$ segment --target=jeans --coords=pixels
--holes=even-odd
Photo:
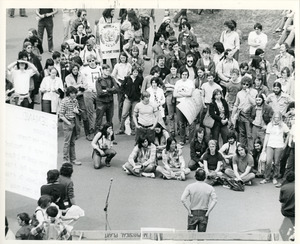
[[[252,137],[254,141],[257,137],[261,137],[260,138],[263,144],[266,130],[257,126],[253,125],[252,130]]]
[[[95,129],[99,131],[102,125],[102,120],[105,113],[106,117],[106,121],[111,124],[112,124],[112,120],[114,113],[114,105],[113,100],[112,102],[106,103],[101,102],[97,102],[96,117],[96,124]]]
[[[144,135],[148,138],[149,142],[154,142],[155,138],[155,130],[149,129],[151,128],[147,128],[139,127],[141,128],[136,128],[136,132],[135,141],[137,141],[140,136]]]
[[[179,122],[180,141],[181,142],[185,143],[186,131],[186,125],[188,122],[186,118],[182,112],[177,108],[176,109],[177,118]],[[194,137],[195,129],[195,122],[193,122],[193,123],[189,125],[189,142],[191,142]]]
[[[174,168],[166,169],[166,168],[161,166],[157,166],[156,171],[160,172],[163,175],[168,179],[175,179],[180,176],[183,171],[185,174],[185,175],[189,174],[191,170],[188,168],[184,169],[178,168]]]
[[[255,174],[254,173],[251,173],[247,174],[248,175],[242,177],[243,182],[247,182],[255,178]],[[225,174],[229,176],[231,178],[236,178],[235,173],[234,175],[234,170],[233,170],[229,168],[228,167],[225,171]],[[240,174],[242,174],[242,172],[237,172]]]
[[[118,118],[120,123],[121,123],[122,115],[122,111],[125,98],[124,92],[120,91],[119,90],[117,94],[118,104]]]
[[[148,166],[144,167],[142,167],[140,172],[139,173],[133,170],[133,166],[128,162],[126,162],[124,166],[125,166],[125,167],[132,175],[140,177],[142,172],[149,173],[154,173],[155,171],[156,166],[153,164],[149,164]]]
[[[102,157],[106,157],[105,162],[105,163],[109,163],[116,154],[117,154],[115,150],[111,149],[105,149],[103,150],[105,154],[104,156],[101,156],[99,152],[98,151],[94,149],[92,156],[92,157],[95,161],[96,157],[99,161],[99,165]]]
[[[227,141],[227,137],[229,132],[228,127],[227,125],[222,125],[219,123],[214,123],[214,125],[211,130],[212,132],[212,139],[216,140],[218,143],[219,139],[219,134],[221,133],[222,140],[224,145]],[[219,143],[218,144],[219,146]]]
[[[173,98],[172,94],[166,97],[166,103],[168,111],[168,117],[167,115],[169,122],[168,120],[169,129],[170,133],[174,132],[175,134],[175,115],[176,107],[174,103],[172,103],[172,98]]]
[[[45,17],[47,18],[40,19],[38,23],[38,36],[43,44],[43,41],[44,29],[46,29],[48,41],[48,50],[49,52],[53,51],[53,18],[51,17]]]
[[[280,171],[280,157],[282,153],[283,149],[284,148],[274,148],[267,146],[267,150],[266,155],[267,153],[267,159],[265,172],[264,176],[266,180],[270,180],[272,177],[272,175],[274,179],[277,179],[279,177]],[[274,167],[273,167],[272,166],[272,162],[274,162]],[[272,167],[273,169],[273,173],[272,171]]]
[[[188,225],[187,230],[196,230],[197,227],[198,231],[199,232],[206,232],[208,221],[208,216],[205,216],[207,210],[191,210],[193,216],[188,216]]]
[[[252,129],[250,123],[250,121],[243,116],[241,114],[240,117],[238,121],[239,137],[239,141],[246,146],[247,146],[248,150],[251,151],[253,150],[253,144]]]
[[[84,97],[84,101],[86,108],[87,116],[89,123],[89,128],[91,133],[94,131],[95,127],[95,108],[96,96],[97,96],[95,92],[85,91],[83,97]]]
[[[22,102],[20,104],[21,107],[30,108],[30,104],[28,98],[24,98]],[[15,105],[17,105],[19,100],[19,98],[17,97],[15,97]]]
[[[75,119],[69,122],[71,122],[71,125],[69,125],[64,122],[63,121],[64,140],[63,157],[63,161],[66,162],[74,162],[76,159],[75,148],[76,132],[75,123]]]
[[[84,129],[86,137],[88,134],[89,136],[89,123],[88,121],[86,107],[84,101],[83,95],[78,97],[77,98],[78,104],[81,111],[80,116],[83,122]],[[78,122],[78,126],[76,123],[76,127],[77,135],[80,135],[80,125]]]
[[[63,37],[63,42],[64,42],[69,39],[70,29],[71,26],[73,21],[76,19],[76,14],[74,13],[73,17],[72,15],[71,17],[69,13],[63,13],[62,15],[63,27],[63,31],[64,29],[63,34],[64,32]]]
[[[138,101],[131,101],[127,98],[126,97],[123,104],[122,115],[121,120],[120,131],[125,131],[125,124],[126,118],[129,116],[130,108],[132,112],[132,115],[130,115],[133,116],[134,109]],[[135,128],[135,127],[134,123],[131,116],[131,119],[131,129],[134,130]]]
[[[290,148],[289,156],[287,162],[285,171],[284,178],[286,178],[286,175],[291,172],[294,172],[295,170],[295,148]]]

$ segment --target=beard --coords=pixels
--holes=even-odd
[[[275,96],[276,95],[280,95],[281,93],[281,91],[274,91]]]

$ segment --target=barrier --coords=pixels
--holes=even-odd
[[[268,229],[264,230],[258,230],[243,232],[230,232],[226,233],[200,232],[183,230],[179,230],[164,228],[141,228],[141,231],[135,230],[131,230],[125,231],[120,230],[112,231],[93,231],[77,230],[72,232],[72,241],[89,240],[100,240],[113,241],[136,240],[134,241],[143,240],[151,240],[160,241],[164,240],[185,241],[280,241],[279,234],[272,232]]]

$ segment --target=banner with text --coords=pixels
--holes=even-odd
[[[199,89],[195,89],[191,97],[185,97],[185,99],[178,104],[177,107],[184,115],[190,124],[194,121],[196,117],[202,109],[203,105],[201,92]]]
[[[6,111],[5,126],[6,130],[5,143],[5,189],[12,192],[36,199],[40,198],[40,188],[42,185],[47,183],[46,180],[48,170],[57,168],[57,116],[47,113],[30,109],[24,108],[18,106],[6,104]]]
[[[119,57],[120,49],[120,24],[118,23],[112,23],[110,24],[99,24],[100,42],[100,46],[103,58],[104,59],[118,58]]]

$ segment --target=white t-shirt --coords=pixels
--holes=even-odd
[[[211,100],[213,92],[216,89],[218,89],[222,91],[222,90],[221,86],[215,83],[215,81],[211,86],[209,82],[207,82],[205,83],[201,86],[201,88],[203,92],[204,98],[204,102],[207,103],[211,103]]]
[[[30,83],[30,77],[34,75],[34,71],[30,69],[24,70],[22,71],[18,69],[11,71],[11,76],[12,80],[11,80],[14,86],[15,92],[18,94],[25,94],[29,93]]]
[[[248,39],[248,43],[250,47],[249,51],[250,55],[254,55],[256,50],[256,49],[260,48],[264,50],[267,44],[268,40],[267,35],[263,33],[257,34],[256,31],[253,31],[249,33]],[[259,45],[259,46],[254,47],[249,44],[250,43],[260,44]]]
[[[111,76],[117,79],[119,79],[124,80],[126,76],[130,75],[132,67],[130,63],[126,62],[128,63],[118,63],[114,66],[113,73],[112,71]]]
[[[137,103],[134,109],[134,112],[138,114],[138,123],[144,126],[148,126],[153,125],[155,119],[155,115],[153,114],[158,110],[149,103],[150,104],[145,104],[142,102],[138,102],[140,103]]]
[[[281,127],[278,125],[273,125],[271,121],[267,126],[266,133],[267,134],[269,134],[269,138],[267,146],[269,147],[276,148],[283,148],[285,144],[284,141],[283,137],[284,133],[288,133],[289,131],[289,130],[288,126],[284,123],[282,121],[282,125]]]
[[[83,82],[86,89],[88,91],[96,92],[96,83],[97,79],[101,77],[102,74],[99,66],[98,65],[94,68],[92,68],[89,66],[84,67],[81,71],[81,73],[83,77]]]
[[[178,80],[175,85],[174,90],[174,94],[177,94],[179,90],[180,91],[185,91],[183,92],[191,95],[195,88],[195,82],[192,80],[189,79],[185,81],[182,80]],[[182,97],[177,97],[177,102],[180,102],[185,99],[186,96],[180,96]]]

